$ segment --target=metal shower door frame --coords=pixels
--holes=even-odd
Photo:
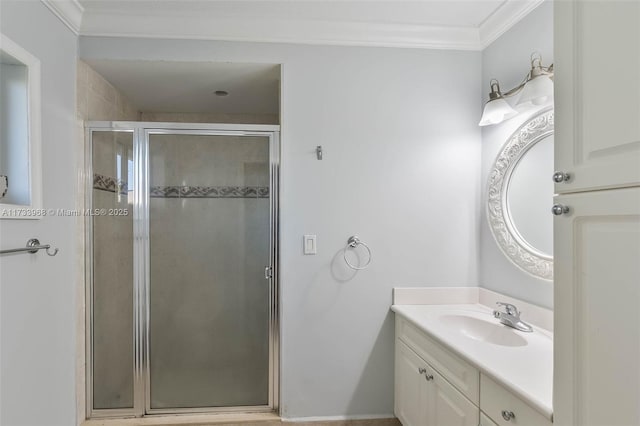
[[[280,164],[280,127],[275,125],[205,124],[142,122],[87,122],[86,135],[89,142],[86,157],[86,208],[92,208],[92,131],[114,131],[133,132],[134,160],[134,203],[133,207],[134,263],[134,407],[130,409],[93,409],[92,351],[93,347],[91,332],[93,328],[92,307],[93,281],[92,266],[92,218],[87,216],[86,297],[87,325],[86,329],[87,385],[87,413],[93,418],[173,414],[238,412],[278,412],[280,396],[280,345],[279,248],[279,186]],[[269,279],[269,381],[268,404],[261,406],[248,406],[152,409],[150,403],[149,322],[149,295],[150,283],[149,254],[149,137],[154,134],[187,134],[205,136],[250,136],[267,137],[269,141],[269,153],[270,195],[269,199],[270,219],[270,263],[271,273]]]
[[[93,231],[94,227],[93,215],[85,215],[85,342],[85,410],[87,418],[127,417],[135,415],[136,397],[135,367],[133,365],[134,383],[133,397],[134,407],[129,408],[99,409],[94,409],[93,374],[93,348],[94,344],[93,335],[94,322],[93,313],[94,276],[93,265]],[[114,132],[131,133],[134,150],[134,167],[135,163],[136,133],[135,128],[123,126],[112,126],[107,123],[96,123],[88,122],[85,126],[85,139],[86,143],[85,154],[84,184],[85,200],[85,212],[93,211],[93,132]],[[134,273],[134,293],[135,291],[135,271]],[[133,309],[135,323],[135,303]]]

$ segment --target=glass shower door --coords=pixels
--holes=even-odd
[[[149,239],[147,412],[152,413],[204,410],[226,407],[268,406],[270,402],[270,282],[265,277],[265,267],[271,264],[270,141],[269,136],[245,136],[172,131],[171,133],[150,131],[148,135],[148,231]]]
[[[134,186],[134,131],[101,130],[91,132],[90,168],[92,175],[88,182],[87,194],[93,214],[88,216],[89,248],[89,280],[88,303],[90,315],[90,356],[88,366],[90,373],[89,409],[93,413],[115,411],[130,415],[134,408],[134,250],[133,200],[135,195]]]

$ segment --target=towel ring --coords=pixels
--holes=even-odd
[[[363,242],[356,236],[352,236],[348,238],[347,244],[343,250],[343,257],[347,265],[352,269],[357,270],[361,270],[366,269],[370,265],[372,258],[372,253],[370,248],[367,244]],[[362,266],[356,266],[349,262],[346,255],[349,248],[354,249],[359,246],[361,245],[365,247],[368,253],[368,259],[366,263]]]

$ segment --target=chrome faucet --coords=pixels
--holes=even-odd
[[[502,324],[509,326],[523,332],[532,332],[533,330],[532,326],[524,322],[520,318],[520,314],[521,314],[513,304],[506,303],[500,302],[496,302],[497,306],[502,306],[506,309],[504,312],[496,310],[492,311],[495,318],[499,319]]]

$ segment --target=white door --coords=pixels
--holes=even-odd
[[[396,340],[395,371],[395,414],[404,426],[427,426],[428,407],[427,384],[425,377],[426,368],[427,364],[403,343],[399,340]]]
[[[570,174],[569,181],[556,184],[556,193],[562,193],[636,185],[640,184],[640,1],[634,0],[570,0],[554,2],[555,110],[555,152],[556,170]]]
[[[554,246],[555,266],[555,296],[554,425],[604,426],[640,425],[640,187],[556,196],[555,203],[569,207],[569,212],[555,218]]]
[[[427,425],[432,426],[477,426],[479,423],[479,408],[477,407],[433,369],[429,365],[427,368],[426,378],[429,378],[428,383],[429,408]]]

